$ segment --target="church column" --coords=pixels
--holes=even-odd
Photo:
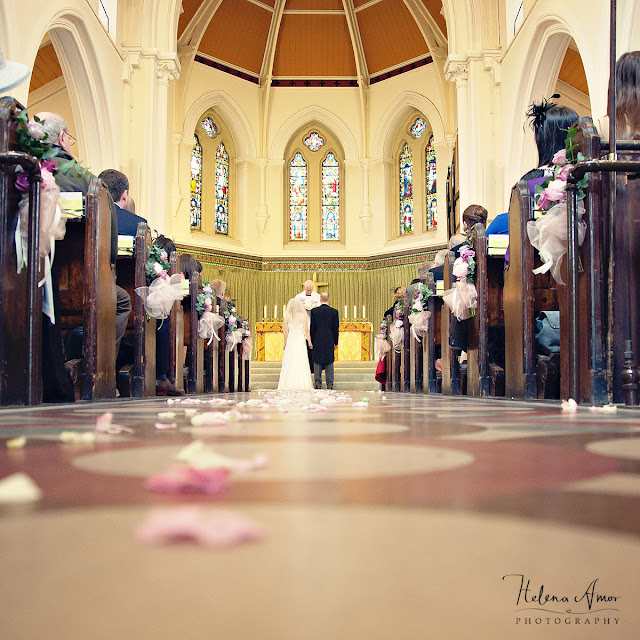
[[[266,201],[266,178],[267,160],[263,158],[259,159],[260,179],[260,199],[256,215],[257,226],[261,234],[263,233],[268,219],[269,218],[268,209]]]
[[[183,140],[182,134],[173,134],[172,139],[172,154],[173,176],[171,192],[171,213],[173,218],[177,217],[179,208],[183,200],[180,185],[180,159]]]
[[[361,163],[363,174],[363,202],[360,216],[365,233],[369,233],[369,227],[372,216],[369,198],[369,160],[365,159]]]

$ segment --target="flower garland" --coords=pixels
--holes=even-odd
[[[226,350],[229,351],[233,349],[243,338],[243,331],[239,328],[237,314],[235,299],[232,299],[228,304],[224,312],[226,336]]]
[[[386,340],[388,336],[388,319],[385,317],[380,324],[380,337]]]
[[[184,296],[182,289],[182,274],[168,275],[169,266],[167,252],[154,239],[147,249],[147,261],[145,265],[145,272],[148,286],[135,288],[135,293],[143,299],[146,313],[151,317],[162,320],[168,317],[175,301],[181,301]]]
[[[197,296],[196,303],[196,308],[199,320],[198,325],[198,334],[200,338],[208,339],[208,345],[210,345],[213,339],[220,340],[217,334],[218,329],[223,326],[225,322],[222,316],[213,312],[213,305],[215,294],[208,281],[203,281],[202,292]]]
[[[574,153],[578,147],[574,142],[578,127],[570,127],[565,142],[565,148],[556,152],[552,160],[553,174],[540,185],[535,186],[535,199],[536,209],[542,212],[541,217],[527,223],[527,232],[531,243],[538,251],[543,264],[532,272],[537,274],[551,272],[553,278],[560,284],[564,284],[560,276],[560,264],[568,249],[567,230],[567,214],[566,193],[568,176],[576,163],[585,159],[581,152]],[[582,220],[585,210],[583,201],[588,183],[588,176],[585,175],[576,185],[578,205],[578,242],[581,246],[586,233],[586,223]]]
[[[451,310],[454,316],[460,321],[475,316],[475,310],[477,306],[477,291],[475,285],[475,275],[476,271],[475,252],[470,238],[468,238],[459,250],[459,256],[453,263],[453,274],[456,279],[452,287],[443,293],[443,300]]]
[[[165,280],[169,279],[168,272],[170,267],[166,250],[159,245],[156,240],[153,240],[147,251],[147,261],[145,265],[145,271],[148,285],[151,285],[154,280],[159,277]]]
[[[385,356],[387,352],[389,352],[391,347],[390,346],[387,339],[388,337],[388,321],[385,316],[380,324],[380,333],[375,336],[375,359],[379,360]]]
[[[252,341],[252,337],[250,327],[250,322],[245,319],[242,325],[242,358],[245,360],[250,360],[253,345]]]
[[[422,337],[426,334],[431,313],[427,309],[429,297],[434,293],[423,283],[418,283],[413,290],[413,301],[409,317],[409,320],[414,338],[420,342]]]
[[[398,352],[400,351],[404,340],[404,333],[403,329],[404,325],[403,302],[403,299],[399,299],[394,304],[394,321],[390,331],[391,338],[394,350]]]

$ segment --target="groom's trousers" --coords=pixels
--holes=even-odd
[[[327,389],[332,389],[334,381],[334,363],[320,363],[314,362],[314,387],[317,389],[321,389],[322,385],[322,372],[324,368]]]

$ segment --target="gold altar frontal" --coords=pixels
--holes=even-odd
[[[342,321],[339,327],[339,343],[336,349],[336,361],[370,361],[370,336],[372,329],[372,323],[368,322],[348,321]],[[284,349],[283,322],[256,322],[257,348],[257,361],[282,361]]]

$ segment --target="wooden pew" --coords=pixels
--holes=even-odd
[[[184,313],[181,301],[176,301],[173,305],[169,320],[170,322],[170,371],[169,378],[173,378],[174,385],[178,389],[184,390]],[[170,253],[169,262],[170,266],[169,273],[170,276],[180,273],[180,259],[178,253],[174,251]]]
[[[550,397],[548,391],[557,390],[557,371],[553,360],[537,360],[535,338],[535,318],[540,311],[559,310],[558,288],[550,273],[534,275],[532,270],[541,264],[534,247],[530,244],[527,233],[527,222],[534,219],[533,202],[528,184],[524,181],[519,181],[512,190],[509,212],[509,241],[510,263],[504,274],[503,303],[504,312],[506,353],[505,366],[505,396],[521,399],[534,399],[538,397]],[[538,385],[538,370],[549,379],[546,385]],[[540,367],[548,367],[546,372]]]
[[[504,274],[504,256],[488,256],[488,238],[485,234],[484,224],[476,224],[470,234],[474,244],[476,268],[476,287],[478,295],[478,303],[475,315],[468,321],[467,381],[468,395],[475,396],[504,395],[504,362],[498,363],[490,361],[490,333],[494,340],[501,337],[504,341],[504,316],[502,308],[502,294]]]
[[[128,292],[132,300],[133,310],[129,323],[128,331],[132,328],[134,337],[134,361],[132,365],[127,365],[118,372],[120,395],[132,397],[152,397],[156,395],[156,340],[158,321],[147,316],[142,298],[135,293],[135,288],[147,286],[145,269],[148,253],[152,241],[150,229],[146,223],[140,222],[138,226],[134,244],[134,253],[133,257],[119,256],[116,265],[118,285]],[[168,318],[163,322],[171,322]]]
[[[185,316],[185,343],[188,341],[187,361],[188,371],[185,384],[186,387],[185,392],[191,394],[202,394],[204,391],[204,357],[203,353],[204,349],[204,339],[198,337],[198,327],[197,298],[200,291],[200,274],[195,271],[191,275],[189,286],[189,297],[186,301],[187,309]]]
[[[85,207],[85,216],[81,219],[71,219],[67,222],[65,238],[57,243],[54,267],[58,275],[60,290],[60,311],[62,330],[71,330],[81,325],[83,329],[82,362],[80,367],[81,397],[86,400],[115,398],[115,377],[115,333],[116,295],[110,255],[111,223],[111,205],[108,190],[101,180],[94,177],[90,180]]]
[[[35,158],[18,152],[18,138],[14,116],[24,108],[12,98],[4,97],[0,99],[0,271],[2,275],[0,279],[0,405],[35,405],[42,402],[42,378],[41,369],[42,347],[42,292],[38,289],[39,263],[39,217],[40,175],[39,166]],[[19,163],[30,177],[27,267],[17,274],[17,260],[13,234],[17,224],[18,203],[21,195],[15,188],[15,167]]]
[[[427,363],[425,367],[427,372],[427,385],[425,390],[432,394],[441,392],[441,383],[442,379],[441,372],[436,371],[435,365],[436,357],[436,348],[440,341],[440,336],[441,310],[443,303],[441,297],[436,295],[436,285],[433,274],[430,272],[427,278],[427,286],[435,293],[428,299],[428,309],[431,315],[425,339],[426,345],[426,357]]]

